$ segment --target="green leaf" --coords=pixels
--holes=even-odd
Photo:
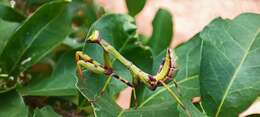
[[[0,5],[0,18],[1,18],[8,21],[17,22],[23,22],[21,21],[25,20],[26,17],[12,8],[8,6],[1,4]]]
[[[198,35],[196,35],[189,41],[179,46],[175,49],[174,48],[175,56],[174,55],[176,64],[177,72],[174,78],[175,79],[176,79],[178,84],[178,88],[180,88],[181,98],[187,106],[189,110],[189,111],[193,112],[192,116],[193,114],[195,117],[197,110],[193,106],[192,104],[189,104],[192,97],[200,96],[199,85],[199,75],[200,71],[198,68],[200,67],[201,55],[201,40]],[[150,91],[150,90],[146,88],[143,92],[137,95],[139,104],[139,108],[145,108],[150,106],[154,106],[163,107],[167,108],[164,113],[168,113],[169,115],[178,114],[174,111],[170,110],[178,106],[174,103],[169,103],[170,102],[174,102],[176,101],[172,98],[164,87],[159,87],[158,89],[154,91]],[[154,57],[153,71],[154,75],[157,71],[161,63],[161,61],[165,55],[167,50],[163,50],[157,57]],[[169,85],[177,94],[177,90],[174,87],[174,83],[169,83]],[[163,105],[162,102],[164,102],[168,104]],[[187,115],[182,112],[180,114],[185,115]],[[197,113],[197,114],[201,114],[202,113]]]
[[[126,0],[126,4],[128,9],[128,13],[132,16],[134,16],[138,14],[143,8],[145,6],[146,0]]]
[[[10,22],[0,19],[0,27],[1,25],[0,30],[1,33],[0,38],[0,56],[2,52],[5,47],[6,43],[7,43],[10,36],[12,35],[19,24],[18,23],[14,23]]]
[[[153,63],[153,59],[152,52],[149,47],[142,45],[142,42],[136,41],[136,40],[132,43],[128,43],[128,47],[123,51],[122,50],[122,55],[125,57],[139,68],[147,73],[152,73]],[[139,83],[137,87],[136,88],[136,94],[139,95],[139,93],[142,94],[145,86],[144,85]],[[117,68],[117,66],[115,66],[116,69],[122,71],[126,71],[127,68],[125,67],[126,66]],[[128,73],[128,71],[127,70],[128,75],[129,76],[128,81],[132,81],[133,82],[132,74]],[[134,101],[134,99],[132,95],[131,107],[133,107],[135,106]],[[126,75],[121,75],[125,77],[127,76],[127,74],[126,73]]]
[[[56,113],[52,108],[53,107],[47,106],[43,107],[41,109],[37,108],[34,110],[34,112],[33,117],[62,117],[62,116]]]
[[[187,110],[184,110],[179,107],[180,112],[179,113],[179,117],[191,117],[189,116],[194,117],[206,117],[208,116],[200,112],[198,108],[194,107],[196,106],[192,104],[191,101],[186,98],[187,97],[182,96],[182,102],[183,102],[186,109]]]
[[[104,81],[107,79],[103,76],[105,75],[100,75],[94,74],[87,72],[85,72],[84,78],[78,78],[77,81],[77,87],[78,89],[85,98],[89,100],[93,100],[97,98],[96,97],[101,90],[104,84]],[[117,115],[120,113],[121,109],[115,102],[115,101],[112,97],[109,92],[110,91],[110,87],[104,94],[104,95],[99,98],[93,103],[91,104],[95,115],[97,116],[95,117],[112,117]],[[111,90],[113,90],[112,88]]]
[[[247,108],[260,94],[260,76],[259,78],[260,68],[259,70],[260,63],[259,59],[260,55],[259,47],[260,39],[260,15],[256,14],[249,13],[245,13],[237,17],[233,20],[225,20],[218,18],[211,22],[201,33],[201,37],[203,40],[203,44],[202,59],[200,77],[200,83],[202,98],[202,103],[208,115],[218,117],[234,117]]]
[[[178,116],[178,112],[179,113],[177,108],[176,103],[175,103],[171,101],[171,102],[166,101],[164,102],[160,102],[157,104],[149,106],[146,106],[139,109],[139,107],[137,110],[133,109],[129,110],[125,110],[121,111],[120,116],[118,117],[159,117],[157,116],[166,117],[171,117]]]
[[[200,66],[201,61],[202,45],[202,41],[198,34],[192,38],[192,39],[185,43],[181,45],[174,49],[175,55],[176,67],[177,69],[176,76],[174,77],[180,85],[179,87],[181,91],[182,96],[187,98],[188,99],[192,99],[190,98],[200,96],[200,88],[199,84]]]
[[[60,58],[56,64],[55,68],[51,76],[49,77],[37,77],[32,80],[27,86],[22,87],[19,89],[18,90],[22,95],[39,96],[73,96],[77,95],[77,90],[75,86],[76,80],[74,79],[78,78],[76,76],[75,70],[76,72],[76,66],[74,58],[76,50],[74,50],[66,53],[62,56]]]
[[[154,56],[157,56],[159,54],[166,48],[170,45],[171,40],[173,36],[173,26],[172,17],[169,11],[168,11],[164,9],[159,9],[156,14],[155,18],[154,18],[152,23],[153,25],[153,32],[150,40],[148,44],[151,48],[153,51]]]
[[[94,30],[98,30],[100,33],[101,38],[105,40],[112,45],[120,52],[122,52],[130,46],[130,43],[134,43],[135,42],[136,30],[136,26],[134,23],[134,19],[128,15],[118,14],[106,14],[94,23],[91,27],[88,35],[90,35],[93,31]],[[86,43],[85,47],[83,50],[85,54],[87,54],[95,60],[101,63],[103,63],[103,50],[99,45],[95,44],[90,44]],[[121,76],[128,80],[130,80],[131,77],[129,73],[125,68],[124,70],[124,66],[116,60],[112,63],[115,68],[116,65],[115,71]],[[111,82],[111,85],[109,85],[113,90],[114,91],[110,93],[116,94],[119,93],[122,89],[126,87],[126,85],[121,83],[117,80],[113,79]],[[106,80],[106,77],[102,78]]]
[[[5,47],[7,42],[8,42],[9,37],[12,35],[19,24],[18,23],[14,23],[3,20],[0,17],[0,31],[2,34],[0,36],[0,56],[2,52]],[[8,82],[12,82],[7,79],[9,78],[4,77],[6,78],[1,77],[0,80],[0,92],[2,93],[10,90],[14,88],[14,86],[9,86],[12,84]],[[5,73],[2,73],[2,69],[0,66],[0,74],[3,74]]]
[[[28,111],[29,113],[28,109],[25,104],[21,95],[20,95],[15,91],[11,91],[0,95],[0,100],[1,98],[0,105],[0,116],[3,117],[28,117]]]
[[[26,2],[30,5],[38,5],[43,4],[54,0],[26,0]],[[57,1],[59,0],[55,0]]]
[[[76,3],[74,4],[79,6],[76,8],[80,8],[80,9],[82,13],[82,15],[78,17],[77,18],[77,19],[80,25],[82,23],[84,27],[85,28],[89,28],[97,19],[98,21],[98,18],[104,14],[104,9],[97,4],[98,3],[94,1],[96,0],[90,0],[86,1],[82,0],[74,0],[73,3]],[[83,4],[85,5],[82,5]]]
[[[24,23],[11,37],[6,45],[5,49],[0,57],[0,65],[3,69],[5,73],[16,75],[19,73],[19,69],[23,70],[38,62],[55,47],[63,41],[70,31],[70,24],[71,26],[70,19],[71,19],[68,15],[68,11],[67,7],[69,2],[52,2],[44,5],[37,10],[32,16],[27,19]]]
[[[119,14],[106,14],[94,23],[91,27],[88,35],[90,35],[93,31],[94,30],[98,30],[100,33],[101,38],[105,40],[112,45],[119,51],[122,51],[127,45],[128,40],[135,36],[136,30],[136,26],[133,18],[127,15]]]
[[[92,103],[93,110],[97,117],[102,116],[100,117],[106,116],[104,117],[116,116],[120,117],[129,116],[138,116],[149,117],[153,116],[155,117],[163,113],[172,113],[176,114],[177,109],[175,108],[178,106],[173,106],[173,103],[169,102],[163,102],[165,103],[159,102],[157,102],[161,104],[149,106],[135,110],[135,109],[128,110],[124,110],[119,107],[115,102],[116,101],[110,97],[112,96],[109,96],[108,90],[103,96],[97,99],[95,103]],[[87,78],[81,79],[77,79],[79,80],[77,83],[78,88],[82,94],[83,96],[84,94],[85,98],[92,100],[94,99],[93,97],[97,96],[95,92],[100,91],[103,85],[102,81],[106,80],[101,76],[88,73],[84,76]],[[172,116],[170,114],[166,116]]]
[[[148,73],[151,73],[152,69],[153,62],[152,53],[149,47],[144,47],[139,45],[135,45],[135,44],[129,42],[127,47],[121,52],[124,57],[125,57],[134,64],[138,67],[144,71]],[[125,79],[129,81],[130,82],[132,82],[132,74],[128,71],[126,67],[117,60],[116,60],[113,65],[114,70],[121,76]],[[115,84],[117,85],[115,86],[125,87],[126,85],[119,81],[115,80],[112,80],[117,82],[113,82],[112,85]],[[115,93],[117,93],[122,90],[121,88],[113,87],[110,88],[117,89]],[[139,90],[138,88],[137,90]],[[140,90],[142,90],[141,88]],[[138,91],[137,92],[138,94]]]
[[[149,47],[142,45],[141,42],[137,41],[138,40],[133,40],[133,42],[129,42],[126,44],[128,44],[126,48],[125,49],[121,51],[122,55],[130,61],[134,63],[134,64],[142,70],[148,73],[151,73],[152,71],[153,63],[153,59],[152,52]]]

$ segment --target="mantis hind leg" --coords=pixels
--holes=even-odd
[[[169,93],[171,97],[173,97],[176,101],[178,105],[180,105],[181,108],[185,111],[188,116],[188,117],[192,117],[191,113],[187,110],[184,104],[181,100],[178,95],[174,93],[172,89],[171,89],[169,85],[165,84],[163,81],[159,81],[166,89]]]
[[[181,95],[181,91],[179,86],[176,80],[174,79],[173,78],[173,82],[179,94]]]
[[[99,95],[94,99],[96,100],[102,96],[108,87],[112,79],[112,78],[116,78],[117,79],[128,86],[134,89],[135,89],[133,84],[132,84],[126,80],[117,75],[118,74],[112,73],[113,74],[109,75],[108,79],[106,80],[104,85],[100,92],[99,91]]]
[[[136,110],[138,107],[138,102],[136,94],[136,90],[134,86],[132,89],[132,90],[134,101],[134,105]]]
[[[134,86],[132,88],[132,93],[134,104],[135,109],[139,108],[138,107],[138,102],[136,92],[137,94],[136,90],[137,84],[138,86],[138,81],[137,76],[132,73],[133,80],[132,81],[132,82]]]
[[[105,82],[105,83],[98,95],[99,96],[96,96],[94,100],[96,101],[97,99],[104,95],[104,94],[110,83],[112,79],[112,76],[109,76]]]
[[[172,96],[180,106],[184,108],[184,105],[180,99],[177,95],[177,94],[174,93],[172,89],[171,89],[169,85],[165,84],[163,81],[159,81],[166,89],[169,93],[171,97]]]
[[[100,95],[103,95],[110,83],[112,79],[112,76],[109,76],[107,80],[106,80],[104,85],[101,91],[100,90]]]

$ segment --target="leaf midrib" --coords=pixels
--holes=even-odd
[[[11,74],[13,70],[14,70],[21,59],[22,57],[25,53],[31,46],[33,43],[42,32],[54,21],[55,21],[55,20],[59,15],[60,17],[60,13],[65,9],[63,8],[57,13],[59,14],[55,16],[46,24],[44,24],[46,25],[42,27],[39,31],[39,32],[36,33],[34,37],[33,35],[32,41],[22,52],[22,53],[18,58],[14,65],[12,67],[10,71]],[[23,24],[26,25],[26,24],[27,23]]]
[[[144,101],[143,102],[139,107],[142,107],[152,99],[154,98],[152,97],[154,97],[167,90],[164,88],[160,90],[156,93],[148,98]],[[180,84],[184,83],[190,80],[192,80],[198,78],[198,75],[193,75],[195,76],[191,76],[184,79],[176,83]],[[168,87],[172,87],[175,85],[173,84]]]
[[[237,68],[232,76],[231,79],[230,83],[229,83],[227,88],[221,100],[221,102],[219,106],[217,107],[217,111],[215,117],[218,117],[220,113],[220,112],[225,100],[226,99],[230,89],[232,85],[236,79],[239,72],[241,68],[241,67],[245,61],[248,56],[250,52],[250,50],[256,39],[256,36],[259,34],[260,30],[259,28],[256,32],[256,33],[253,39],[250,43],[248,48],[247,48],[243,57]]]
[[[64,89],[66,88],[58,88],[46,89],[31,91],[29,91],[25,93],[22,92],[22,95],[25,96],[31,96],[37,94],[35,95],[42,93],[57,92],[58,91],[62,92],[67,91],[75,91],[76,93],[76,89],[72,87],[68,88]],[[63,94],[64,93],[57,93],[59,94]],[[73,97],[73,94],[69,94],[72,95]],[[69,96],[69,95],[65,95],[67,96]],[[64,96],[66,96],[64,95],[62,95]]]
[[[152,99],[154,99],[152,98],[160,94],[165,91],[167,90],[164,88],[160,90],[156,93],[152,95],[144,101],[142,102],[144,103],[140,104],[139,108],[141,108],[142,107]],[[193,75],[195,76],[191,76],[184,79],[176,83],[181,84],[190,80],[192,80],[198,78],[198,75]],[[125,111],[123,108],[122,111],[121,110],[117,117],[121,117]],[[168,87],[172,87],[175,85],[173,84]]]

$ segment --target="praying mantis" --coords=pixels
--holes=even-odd
[[[103,39],[101,37],[99,31],[96,30],[92,32],[92,34],[87,38],[86,42],[88,43],[92,43],[100,45],[103,49],[103,53],[104,65],[103,65],[98,62],[94,60],[89,56],[81,51],[77,51],[75,55],[77,66],[77,72],[79,77],[82,78],[83,76],[83,70],[88,70],[94,73],[99,74],[104,74],[108,77],[103,87],[100,92],[100,95],[102,95],[108,86],[112,78],[118,79],[120,81],[133,89],[133,97],[135,101],[135,106],[137,109],[138,103],[137,105],[136,88],[135,90],[136,84],[137,86],[136,81],[140,81],[140,82],[145,84],[149,89],[153,91],[159,86],[164,86],[172,97],[173,97],[180,106],[184,108],[184,105],[179,98],[170,88],[167,84],[172,78],[176,69],[175,66],[172,49],[168,48],[164,59],[163,59],[158,71],[157,74],[153,75],[147,73],[143,71],[128,60],[119,53],[116,49]],[[111,61],[109,57],[109,54],[113,55],[116,59],[120,61],[131,73],[133,78],[133,82],[130,82],[126,80],[120,76],[113,70]],[[177,87],[177,83],[175,82],[174,82],[176,87]]]

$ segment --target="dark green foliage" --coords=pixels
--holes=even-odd
[[[173,26],[172,17],[169,11],[168,11],[164,9],[159,9],[156,14],[155,18],[154,18],[152,23],[153,25],[153,32],[151,38],[148,43],[151,48],[153,51],[154,56],[157,56],[163,50],[169,46],[170,46],[170,42],[173,36]]]
[[[260,95],[259,86],[259,75],[260,71],[259,67],[258,67],[260,63],[258,59],[260,55],[259,47],[260,37],[260,16],[256,14],[246,13],[248,14],[243,14],[237,17],[231,21],[218,18],[211,22],[201,33],[201,37],[203,41],[203,51],[202,55],[200,85],[201,83],[201,92],[203,99],[202,103],[207,113],[212,116],[236,116],[245,109]]]
[[[25,18],[25,16],[24,16],[20,13],[10,7],[6,6],[7,5],[0,4],[0,18],[1,18],[5,20],[16,22],[22,22]]]
[[[260,94],[259,62],[260,54],[260,18],[260,14],[245,13],[232,20],[217,18],[187,42],[174,48],[174,57],[177,70],[173,78],[177,81],[178,88],[171,81],[168,85],[178,96],[185,106],[185,110],[172,98],[164,87],[159,87],[155,91],[151,91],[142,84],[137,84],[137,96],[138,106],[136,110],[132,99],[130,109],[124,110],[116,103],[117,95],[127,86],[114,78],[102,97],[98,98],[95,102],[89,102],[97,97],[107,78],[104,74],[96,74],[85,69],[83,78],[77,77],[76,70],[75,52],[81,50],[103,65],[103,50],[98,44],[86,43],[84,39],[95,30],[100,31],[101,37],[113,46],[127,59],[147,73],[156,74],[160,64],[166,53],[166,49],[170,44],[173,34],[173,25],[171,12],[159,8],[153,21],[153,32],[151,38],[142,36],[136,32],[136,27],[134,18],[144,7],[146,0],[126,0],[129,15],[125,14],[104,13],[103,9],[92,0],[75,0],[71,1],[61,0],[23,0],[15,9],[8,6],[8,2],[0,0],[0,117],[44,117],[77,116],[116,117],[174,117],[186,117],[188,112],[193,117],[213,116],[218,117],[235,117],[249,106]],[[111,56],[112,66],[115,72],[130,82],[133,80],[131,74],[122,63]],[[190,102],[193,97],[201,97],[201,102],[194,105]]]
[[[146,0],[126,0],[126,4],[128,9],[128,13],[132,16],[134,16],[138,14],[143,8],[145,6]]]

